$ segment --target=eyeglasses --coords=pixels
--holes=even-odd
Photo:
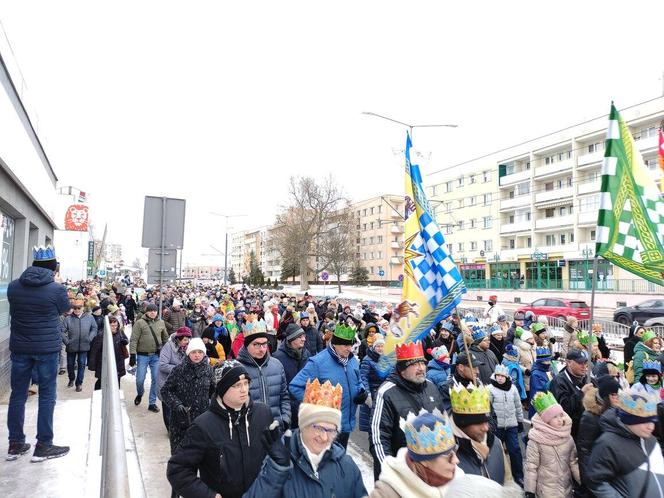
[[[324,427],[317,424],[312,424],[311,427],[317,436],[324,436],[334,438],[332,439],[336,438],[339,433],[340,432],[336,429],[328,429]]]
[[[267,342],[263,343],[254,343],[256,342],[252,343],[252,346],[258,349],[263,349],[268,348],[268,344]]]
[[[444,456],[446,457],[445,459],[447,462],[451,464],[454,460],[456,457],[456,449],[458,446],[448,454]]]

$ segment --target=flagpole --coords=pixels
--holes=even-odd
[[[462,337],[462,340],[467,359],[468,366],[471,372],[472,380],[474,386],[477,386],[477,382],[474,369],[472,365],[472,360],[470,352],[467,344],[465,340],[464,331],[460,325],[460,333]],[[455,307],[453,313],[456,315],[461,325],[461,320],[459,316],[457,307]]]
[[[592,337],[592,328],[594,320],[595,304],[595,298],[597,277],[598,265],[598,257],[596,254],[593,260],[593,269],[591,289],[591,303],[590,318],[588,327],[589,339],[589,348],[590,348],[588,360],[588,366],[589,370],[588,374],[590,379],[590,373],[592,370],[592,347],[593,342]]]

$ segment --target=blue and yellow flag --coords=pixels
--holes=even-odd
[[[419,165],[411,163],[411,138],[408,134],[405,153],[405,188],[406,192],[405,205],[404,278],[401,304],[395,307],[390,326],[391,333],[387,338],[381,368],[388,368],[396,362],[395,349],[398,344],[421,340],[440,321],[450,315],[461,300],[466,290],[462,277],[448,250],[442,233],[435,219],[431,208],[424,192]]]

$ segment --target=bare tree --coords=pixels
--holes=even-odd
[[[341,276],[349,272],[352,265],[356,258],[356,243],[357,231],[356,226],[357,220],[353,217],[353,212],[350,206],[346,206],[338,212],[330,224],[327,231],[322,233],[318,242],[318,254],[323,266],[322,270],[330,269],[328,270],[337,277],[338,290],[341,294]]]
[[[340,188],[330,176],[318,184],[314,178],[308,177],[291,177],[289,191],[290,203],[282,207],[282,212],[277,215],[276,228],[274,232],[275,244],[282,260],[297,261],[299,269],[301,290],[309,289],[308,278],[309,272],[314,269],[310,267],[309,260],[316,257],[316,243],[327,231],[342,207],[346,206],[347,202]]]

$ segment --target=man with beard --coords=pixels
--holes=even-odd
[[[396,456],[399,449],[406,446],[405,436],[400,427],[400,420],[406,418],[409,413],[417,414],[423,409],[430,412],[442,405],[443,400],[437,387],[426,378],[426,362],[421,343],[415,342],[396,346],[396,369],[381,386],[377,391],[371,425],[371,445],[370,449],[374,460],[374,477],[376,481],[380,475],[381,465],[387,456]]]

